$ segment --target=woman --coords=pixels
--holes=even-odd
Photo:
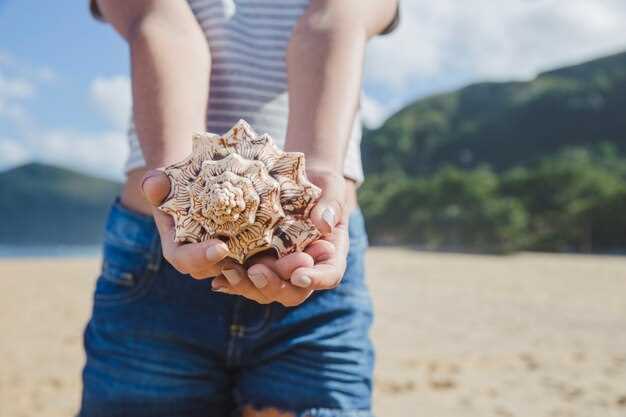
[[[363,258],[367,240],[356,202],[356,186],[362,178],[359,150],[360,133],[358,111],[363,55],[368,38],[390,30],[397,18],[396,0],[133,0],[92,0],[92,12],[113,26],[129,45],[132,71],[133,121],[129,134],[131,151],[127,166],[127,180],[107,222],[102,273],[97,282],[92,316],[85,333],[86,361],[81,416],[227,416],[239,412],[245,416],[371,416],[372,347],[367,336],[373,311],[364,282]],[[261,133],[269,133],[284,150],[305,152],[308,176],[322,189],[322,197],[312,212],[312,220],[326,237],[303,252],[276,260],[270,256],[258,257],[244,268],[226,259],[227,249],[219,239],[196,244],[174,244],[172,218],[155,209],[169,193],[169,182],[158,169],[188,156],[193,131],[225,132],[242,117]]]

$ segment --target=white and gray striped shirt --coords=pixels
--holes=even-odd
[[[287,74],[285,56],[293,28],[308,6],[310,0],[187,0],[208,41],[212,61],[207,119],[207,131],[215,133],[226,132],[242,117],[259,133],[269,133],[280,148],[284,146],[288,116]],[[361,128],[361,117],[356,115],[344,165],[344,175],[361,183],[363,177],[360,154]],[[126,167],[126,172],[145,165],[132,122],[129,131],[130,152]]]

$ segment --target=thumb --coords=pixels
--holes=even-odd
[[[154,206],[160,206],[170,192],[171,186],[169,178],[164,172],[157,170],[151,170],[146,173],[141,184],[141,191],[148,202]]]
[[[345,186],[343,177],[338,176],[326,179],[322,181],[316,181],[316,183],[322,190],[322,196],[311,212],[310,218],[314,225],[324,234],[332,233],[335,227],[343,217],[343,202],[345,198]]]

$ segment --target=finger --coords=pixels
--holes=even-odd
[[[268,299],[274,299],[281,289],[286,286],[286,282],[279,277],[271,268],[263,264],[256,264],[248,269],[247,274],[253,285]]]
[[[219,269],[214,269],[215,265],[226,257],[229,253],[227,245],[219,239],[213,239],[199,243],[180,244],[175,242],[174,237],[175,232],[172,218],[168,215],[157,210],[153,210],[155,220],[161,239],[162,249],[164,257],[181,273],[193,273],[192,276],[205,278],[209,276],[214,276],[219,273]]]
[[[230,294],[234,294],[234,292],[227,280],[223,275],[219,275],[213,279],[211,283],[211,290],[215,292],[218,292]]]
[[[231,286],[235,287],[241,283],[244,279],[246,275],[245,269],[239,264],[230,259],[226,259],[219,263],[220,272],[225,276]]]
[[[193,270],[188,272],[191,277],[199,280],[204,279],[216,277],[221,274],[221,269],[218,264],[213,264],[208,267],[204,269]]]
[[[159,206],[163,201],[169,195],[171,187],[170,181],[168,177],[164,172],[157,170],[151,170],[146,173],[141,184],[141,191],[148,202],[154,206]]]
[[[220,292],[229,294],[238,295],[254,301],[261,304],[267,304],[271,302],[253,285],[249,279],[242,279],[235,285],[231,285],[227,278],[223,274],[212,280],[212,290],[216,292]]]
[[[153,209],[153,215],[161,240],[162,250],[165,257],[168,261],[178,245],[175,241],[175,230],[174,221],[172,217],[159,210]]]
[[[297,268],[304,267],[310,267],[314,265],[314,260],[312,256],[307,253],[301,252],[297,252],[278,259],[272,256],[265,255],[253,260],[252,265],[261,264],[266,266],[270,269],[283,280],[289,280],[291,275]]]
[[[315,266],[307,268],[299,268],[293,272],[290,278],[290,282],[295,286],[314,290],[323,289],[328,289],[336,287],[340,282],[346,267],[346,262],[349,246],[349,240],[347,228],[345,223],[339,223],[332,235],[328,237],[328,241],[321,241],[310,248],[315,258]]]
[[[338,263],[325,263],[317,265],[312,268],[301,268],[293,272],[290,282],[295,286],[303,289],[316,290],[333,289],[340,283],[345,267]]]
[[[301,304],[313,291],[295,287],[288,282],[283,280],[267,266],[263,264],[254,264],[248,271],[248,275],[250,280],[263,295],[265,299],[275,301],[289,307]]]
[[[174,250],[173,255],[173,259],[176,263],[184,266],[189,271],[203,271],[218,263],[228,255],[228,248],[225,243],[218,239],[212,239],[199,243],[191,243],[178,245]]]
[[[334,244],[327,240],[321,239],[314,242],[308,246],[305,250],[306,253],[310,255],[313,259],[315,263],[319,263],[327,260],[334,256],[336,252],[336,248]]]
[[[321,187],[322,191],[322,196],[315,206],[311,211],[310,218],[314,225],[324,234],[332,233],[334,228],[343,217],[343,202],[345,198],[345,181],[342,176],[337,175],[321,180],[317,185]]]

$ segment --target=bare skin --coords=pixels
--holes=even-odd
[[[278,302],[287,306],[298,306],[315,291],[331,289],[338,285],[345,271],[348,248],[347,217],[356,205],[356,184],[343,176],[343,162],[360,95],[363,56],[367,40],[383,30],[392,19],[397,0],[314,0],[295,27],[287,53],[289,103],[290,107],[285,150],[305,152],[307,160],[307,172],[311,180],[322,189],[322,197],[312,212],[312,221],[324,234],[324,238],[312,244],[303,252],[276,259],[270,255],[257,257],[244,267],[227,259],[227,247],[218,239],[196,244],[176,244],[173,240],[173,220],[156,208],[169,193],[169,181],[159,169],[185,157],[191,152],[191,133],[205,130],[206,107],[209,95],[210,56],[204,35],[186,3],[167,0],[97,0],[103,16],[127,42],[130,48],[135,126],[147,166],[129,173],[121,197],[124,205],[139,212],[153,215],[161,236],[163,255],[177,270],[196,279],[213,278],[212,288],[217,291],[239,295],[261,303]],[[275,409],[255,410],[248,407],[243,410],[246,417],[293,415]]]

